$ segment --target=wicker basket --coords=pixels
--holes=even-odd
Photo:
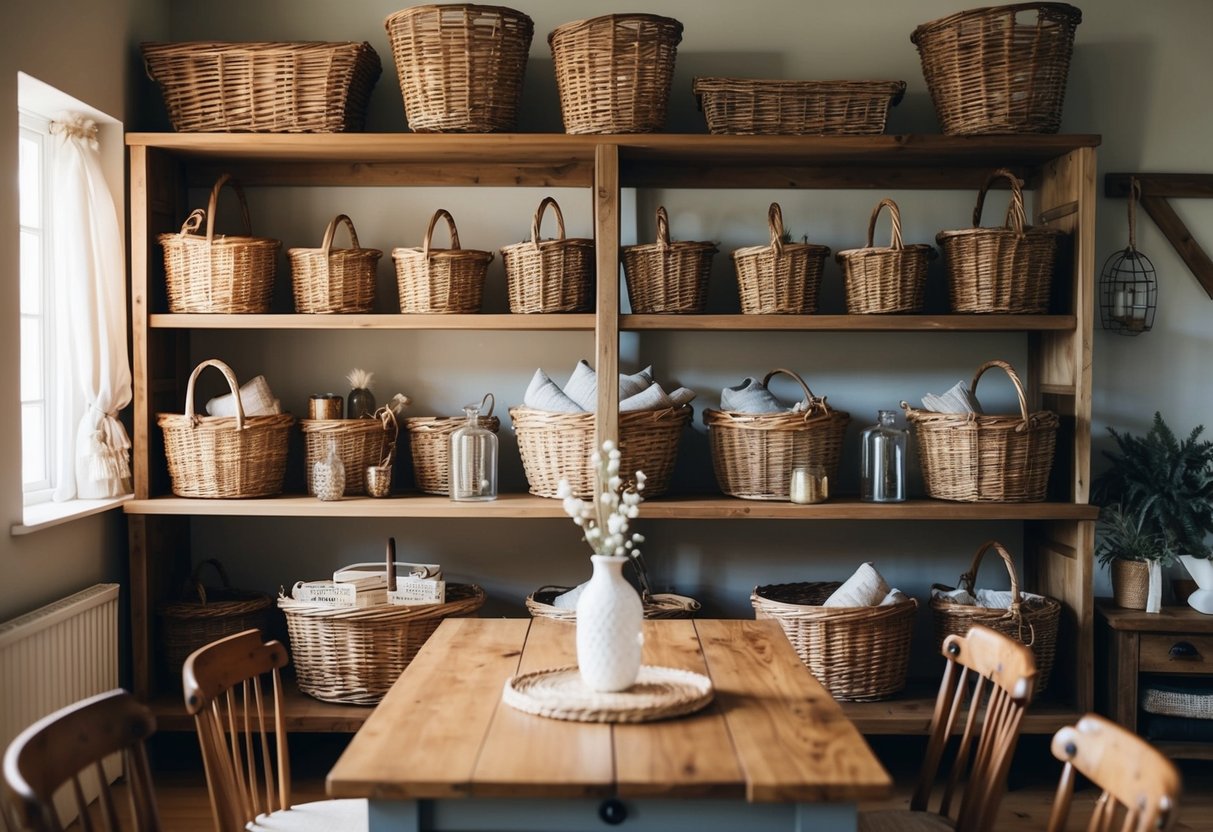
[[[366,313],[371,311],[374,303],[377,264],[382,255],[381,250],[361,248],[353,223],[347,215],[339,214],[328,223],[320,248],[294,248],[287,250],[291,265],[295,307],[296,313]],[[350,249],[332,249],[332,243],[339,223],[344,223],[349,232],[351,244]]]
[[[1109,569],[1114,603],[1122,608],[1146,611],[1148,605],[1150,564],[1146,561],[1129,560],[1117,557],[1110,562]]]
[[[607,134],[656,132],[664,128],[677,48],[682,36],[683,25],[674,19],[648,14],[612,14],[563,24],[550,33],[548,40],[552,51],[565,129],[568,134]]]
[[[914,313],[922,310],[928,262],[936,253],[931,246],[923,244],[904,245],[902,239],[900,210],[892,199],[885,198],[875,207],[869,222],[866,247],[838,252],[836,258],[842,268],[847,309],[852,314]],[[873,239],[877,220],[881,210],[888,207],[892,228],[890,245],[886,247],[873,247]]]
[[[812,582],[757,586],[750,597],[757,618],[777,620],[802,661],[836,699],[850,701],[870,701],[888,698],[905,688],[910,652],[910,644],[917,601],[912,598],[885,606],[845,607],[824,607],[820,605],[842,584],[838,582]]]
[[[450,435],[467,421],[465,417],[410,417],[404,421],[409,433],[415,480],[418,488],[425,493],[447,496],[449,492]],[[482,415],[478,419],[479,426],[497,434],[501,421],[492,415],[495,399],[491,393],[485,396],[481,404]]]
[[[280,42],[186,42],[182,43],[148,43],[141,46],[148,74],[161,85],[166,108],[175,130],[185,132],[345,132],[362,130],[371,92],[381,72],[380,58],[368,43]]]
[[[919,49],[923,71],[944,134],[967,134],[1053,133],[1058,132],[1075,31],[1082,18],[1079,8],[1060,3],[1028,3],[963,11],[918,27],[910,38]]]
[[[960,576],[958,586],[973,594],[977,572],[984,554],[992,547],[1003,561],[1010,577],[1012,598],[1011,606],[1005,610],[960,604],[945,598],[932,598],[930,602],[938,648],[942,649],[943,639],[952,634],[964,635],[973,625],[982,625],[998,631],[1031,647],[1035,656],[1038,675],[1037,694],[1046,690],[1054,662],[1061,607],[1060,602],[1052,598],[1024,599],[1021,595],[1015,564],[1009,552],[997,541],[988,541],[978,549],[970,569]],[[932,589],[947,592],[955,588],[940,584],[933,584]]]
[[[954,312],[983,313],[1041,314],[1048,311],[1055,255],[1059,230],[1026,224],[1021,181],[1005,168],[992,173],[980,189],[973,217],[973,228],[938,232],[936,240],[946,258],[951,306]],[[981,228],[980,223],[985,195],[991,184],[999,178],[1010,180],[1011,196],[1006,225],[1000,228]]]
[[[645,619],[681,619],[692,618],[700,608],[699,603],[689,597],[667,593],[657,593],[646,595],[642,593],[643,613]],[[576,622],[576,610],[555,607],[551,604],[557,596],[570,591],[571,587],[547,585],[538,589],[525,599],[526,608],[533,617],[540,617],[572,623]]]
[[[502,247],[501,252],[506,272],[510,312],[515,313],[529,313],[585,312],[593,308],[595,256],[594,240],[585,238],[566,238],[563,216],[556,199],[545,196],[533,216],[530,240]],[[558,226],[557,239],[540,241],[540,229],[545,210],[549,205],[553,208]]]
[[[271,597],[263,593],[233,589],[221,563],[215,559],[205,559],[196,565],[178,600],[160,603],[156,609],[161,625],[160,635],[166,666],[178,684],[185,659],[195,650],[221,638],[255,628],[265,632],[270,622]],[[220,580],[220,587],[205,586],[200,575],[205,567],[213,568]]]
[[[878,135],[884,132],[888,110],[901,101],[906,86],[904,81],[819,81],[765,80],[699,77],[694,79],[692,88],[711,134],[754,135]]]
[[[465,250],[461,248],[457,229],[451,213],[440,208],[432,217],[426,231],[422,248],[398,247],[393,250],[401,312],[451,314],[479,312],[488,265],[494,256],[492,252],[477,250]],[[431,244],[435,225],[440,218],[446,219],[452,244],[450,249],[432,249]]]
[[[690,313],[701,313],[706,309],[708,284],[713,256],[718,250],[714,242],[670,241],[668,214],[663,206],[659,206],[656,213],[657,239],[655,243],[627,246],[621,251],[629,300],[634,314]]]
[[[824,263],[830,252],[828,247],[814,244],[783,242],[784,230],[781,208],[778,203],[772,203],[767,214],[771,241],[768,245],[745,247],[732,252],[738,280],[742,314],[811,314],[815,312]]]
[[[445,618],[468,616],[476,612],[485,602],[485,593],[479,586],[447,583],[445,603],[421,606],[382,604],[365,607],[336,607],[296,601],[283,596],[278,597],[278,606],[285,614],[298,685],[301,691],[319,700],[344,704],[376,705],[413,659],[417,652]]]
[[[390,438],[383,422],[373,418],[322,420],[300,420],[299,424],[305,438],[305,465],[308,493],[314,496],[313,464],[325,457],[330,439],[335,441],[337,454],[345,468],[344,496],[356,496],[366,494],[366,467],[380,465],[387,455]]]
[[[179,233],[161,233],[157,238],[163,250],[169,311],[173,313],[268,313],[280,241],[252,236],[248,207],[242,187],[226,173],[220,176],[210,192],[207,209],[195,209],[184,222]],[[245,236],[215,235],[214,228],[218,196],[224,184],[230,184],[239,198]],[[205,220],[205,237],[196,233]]]
[[[520,454],[531,494],[556,498],[560,480],[568,480],[573,496],[583,499],[593,496],[596,490],[596,472],[589,458],[596,449],[594,413],[558,413],[521,406],[509,409],[517,437]],[[648,498],[659,496],[668,490],[676,458],[679,438],[694,413],[691,405],[663,409],[619,413],[621,476],[628,477],[638,469],[646,474],[644,496]]]
[[[787,369],[774,369],[763,378],[764,387],[776,373],[791,376],[801,387],[809,407],[804,412],[750,413],[706,409],[703,420],[708,427],[714,472],[721,491],[731,496],[759,500],[789,500],[791,468],[813,464],[822,465],[829,479],[836,479],[843,440],[850,418],[849,414],[829,407],[825,397],[817,398],[798,374]]]
[[[956,413],[940,413],[912,408],[905,402],[901,403],[909,423],[915,426],[925,487],[931,498],[968,502],[1038,502],[1044,500],[1053,463],[1059,417],[1049,410],[1029,413],[1022,383],[1011,365],[1001,360],[991,360],[979,366],[969,388],[975,393],[978,382],[988,368],[998,367],[1007,373],[1015,387],[1021,413],[1012,415],[991,415]]]
[[[274,495],[282,491],[289,434],[295,418],[288,414],[246,417],[238,393],[239,385],[233,372],[224,362],[209,358],[196,366],[188,380],[184,414],[157,413],[157,423],[162,429],[173,494],[183,497],[204,498],[244,498]],[[237,412],[235,417],[197,416],[194,409],[194,392],[197,376],[205,367],[214,367],[222,372],[235,399]]]

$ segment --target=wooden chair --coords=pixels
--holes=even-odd
[[[102,768],[103,759],[121,752],[129,785],[131,829],[141,832],[158,832],[161,828],[144,742],[155,730],[155,719],[149,710],[126,691],[118,689],[80,701],[47,716],[27,728],[10,743],[4,758],[4,779],[17,823],[36,832],[60,832],[63,828],[55,804],[55,793],[70,783],[70,788],[63,791],[74,803],[83,832],[100,829],[110,832],[122,829],[108,778]],[[91,815],[83,793],[82,776],[96,781],[99,791],[99,820]]]
[[[195,719],[217,832],[270,829],[280,832],[311,830],[325,832],[367,829],[367,805],[365,800],[329,800],[292,806],[290,799],[290,768],[279,670],[289,662],[285,647],[278,641],[263,642],[260,631],[249,630],[211,643],[189,655],[182,670],[186,709]],[[263,686],[267,679],[273,695],[271,720],[267,720],[267,694]]]
[[[912,797],[909,810],[889,810],[860,813],[858,826],[861,832],[914,832],[918,830],[955,830],[959,832],[983,832],[995,828],[994,820],[1004,791],[1009,765],[1021,728],[1022,719],[1033,694],[1037,674],[1032,649],[987,627],[973,626],[964,637],[952,635],[945,640],[942,651],[947,663],[932,719],[929,740],[918,787]],[[938,808],[928,809],[946,747],[958,728],[962,730]]]
[[[1073,795],[1076,770],[1103,789],[1087,827],[1088,832],[1142,832],[1170,829],[1175,821],[1181,781],[1177,769],[1165,756],[1143,739],[1124,728],[1098,715],[1086,714],[1076,725],[1062,728],[1053,736],[1052,747],[1054,756],[1065,763],[1048,826],[1049,832],[1062,832],[1066,827]]]

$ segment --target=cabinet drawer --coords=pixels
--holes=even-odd
[[[1139,668],[1142,672],[1213,674],[1213,635],[1161,634],[1141,634],[1140,639]]]

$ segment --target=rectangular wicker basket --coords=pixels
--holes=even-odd
[[[811,81],[722,78],[694,78],[693,89],[711,134],[759,135],[878,135],[884,132],[889,109],[900,101],[905,92],[905,81]]]

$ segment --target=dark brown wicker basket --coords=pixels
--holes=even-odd
[[[892,199],[885,198],[875,207],[869,222],[866,247],[838,252],[836,258],[843,270],[844,288],[848,313],[861,314],[912,313],[921,311],[928,261],[936,254],[931,246],[923,244],[903,245],[900,210]],[[891,240],[889,247],[873,247],[873,240],[877,219],[883,208],[888,208],[892,225]]]
[[[687,241],[671,242],[668,216],[664,206],[659,206],[656,213],[657,238],[655,243],[623,247],[622,256],[629,301],[634,314],[702,313],[706,307],[708,284],[713,256],[718,250],[714,243]]]
[[[902,99],[906,86],[904,81],[821,81],[765,80],[707,77],[694,79],[692,89],[704,114],[710,133],[740,135],[878,135],[884,132],[888,110]]]

